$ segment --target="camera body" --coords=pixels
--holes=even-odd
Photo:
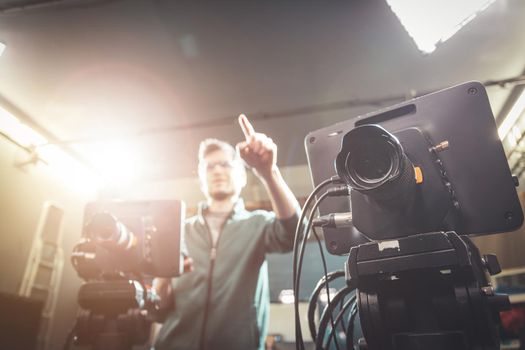
[[[84,213],[84,222],[81,241],[75,246],[71,258],[72,263],[79,276],[85,281],[80,288],[78,295],[78,303],[82,308],[72,332],[76,345],[88,345],[97,350],[127,350],[147,342],[151,322],[162,318],[167,311],[161,307],[161,300],[149,284],[154,277],[176,277],[183,273],[183,247],[185,206],[184,202],[176,200],[144,201],[100,201],[87,204]]]
[[[336,159],[336,168],[338,175],[351,185],[351,203],[354,226],[368,238],[372,240],[381,240],[398,238],[425,232],[432,232],[459,226],[460,209],[453,185],[448,178],[446,170],[437,152],[433,151],[434,145],[419,128],[410,128],[391,134],[380,126],[368,124],[356,127],[343,137],[341,149]]]
[[[396,139],[411,164],[422,172],[422,182],[411,187],[392,186],[405,193],[392,200],[392,205],[385,204],[389,200],[375,196],[368,190],[349,184],[352,190],[349,198],[329,198],[320,204],[320,215],[352,211],[354,228],[323,228],[326,246],[330,253],[338,255],[348,254],[351,247],[372,240],[383,240],[409,236],[413,234],[435,231],[454,231],[460,235],[477,235],[513,231],[523,224],[523,215],[515,188],[516,180],[512,177],[501,142],[498,137],[496,125],[484,87],[479,82],[469,82],[361,116],[356,117],[310,133],[304,138],[310,171],[315,185],[345,170],[344,161],[337,171],[336,159],[339,152],[346,160],[349,151],[345,146],[360,144],[362,149],[368,149],[362,160],[368,160],[377,165],[381,163],[381,150],[375,150],[367,145],[371,137],[378,139],[387,134]],[[363,127],[378,127],[385,131],[363,132]],[[383,182],[381,191],[383,196],[388,189]],[[348,138],[355,139],[349,143]]]
[[[158,277],[176,277],[183,272],[182,253],[184,229],[185,204],[181,201],[175,200],[156,200],[154,201],[100,201],[87,204],[85,208],[81,242],[75,247],[72,256],[73,264],[79,276],[85,280],[111,280],[118,276],[130,275],[135,277],[141,274]]]

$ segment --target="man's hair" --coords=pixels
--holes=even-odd
[[[199,154],[198,152],[199,162],[203,161],[206,156],[211,153],[219,150],[224,152],[232,156],[232,160],[239,160],[239,156],[234,147],[230,144],[226,142],[213,138],[209,138],[202,141],[199,146]]]

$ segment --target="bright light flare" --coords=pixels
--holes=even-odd
[[[1,57],[4,51],[5,51],[6,45],[4,43],[0,42],[0,55]]]
[[[47,145],[38,149],[38,155],[49,164],[51,170],[54,174],[59,179],[77,192],[87,197],[95,197],[99,188],[101,180],[94,172],[90,170],[83,164],[78,161],[58,147],[54,145]]]
[[[16,142],[21,145],[25,147],[29,147],[41,145],[47,143],[47,139],[32,129],[28,126],[22,123],[15,117],[11,115],[8,111],[1,107],[0,108],[0,131],[7,135]]]
[[[94,165],[105,183],[113,185],[123,185],[128,184],[138,179],[140,175],[140,152],[132,143],[121,140],[113,141],[98,142],[92,145],[89,158]]]
[[[76,188],[85,192],[86,188],[90,190],[101,185],[110,186],[116,185],[120,186],[129,184],[138,179],[140,172],[140,152],[134,145],[121,139],[97,142],[88,147],[88,158],[95,168],[94,172],[88,169],[57,146],[48,143],[47,139],[15,117],[5,109],[0,106],[0,131],[20,145],[29,149],[33,149],[39,157],[52,167],[60,170],[55,173]]]
[[[477,14],[482,11],[496,0],[420,0],[416,1],[410,0],[387,0],[387,2],[416,44],[419,50],[426,54],[433,52],[439,44],[443,43],[451,37],[464,26],[477,16]]]
[[[99,181],[93,172],[88,169],[82,164],[58,147],[53,145],[47,145],[48,140],[15,117],[4,108],[0,107],[0,131],[8,137],[20,145],[29,149],[33,149],[37,156],[48,164],[50,171],[63,183],[76,192],[87,197],[95,197],[99,185]]]

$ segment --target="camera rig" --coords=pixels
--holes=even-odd
[[[75,324],[66,342],[66,348],[73,339],[77,345],[88,345],[97,350],[125,350],[145,343],[149,336],[149,327],[152,320],[162,315],[158,296],[147,284],[155,277],[176,277],[182,273],[182,258],[183,224],[185,212],[185,206],[183,202],[175,200],[160,200],[156,201],[102,201],[89,203],[85,208],[82,240],[74,247],[71,259],[72,263],[78,274],[85,282],[81,287],[78,294],[78,303],[82,307]]]
[[[320,318],[318,332],[315,325],[312,299],[309,315],[310,332],[318,350],[335,346],[338,350],[342,340],[348,349],[499,349],[498,327],[499,311],[509,306],[508,296],[493,293],[487,274],[497,274],[500,270],[496,256],[488,254],[483,256],[467,236],[512,231],[522,226],[523,214],[516,192],[517,180],[511,175],[484,87],[478,82],[469,82],[312,132],[305,139],[309,165],[316,188],[305,204],[303,218],[309,213],[309,219],[305,228],[301,219],[297,229],[294,253],[294,289],[298,292],[301,266],[307,237],[311,227],[322,227],[327,250],[332,254],[349,255],[343,272],[325,274],[313,294],[326,287],[329,302]],[[344,274],[347,285],[330,298],[329,281]],[[304,348],[300,327],[296,329],[297,349]],[[363,333],[357,332],[354,324],[358,318]],[[317,207],[322,217],[312,219]],[[297,327],[301,321],[296,314]],[[319,195],[328,186],[332,187]]]

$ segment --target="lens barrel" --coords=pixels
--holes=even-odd
[[[414,167],[404,152],[402,146],[397,138],[379,125],[370,124],[357,127],[348,132],[343,138],[340,152],[338,154],[335,161],[336,173],[351,187],[357,191],[380,200],[386,200],[411,193],[415,185]]]
[[[87,226],[87,233],[89,238],[99,243],[105,243],[103,242],[113,243],[114,245],[127,250],[132,248],[135,241],[134,234],[122,223],[115,217],[109,213],[103,212],[94,214]]]

